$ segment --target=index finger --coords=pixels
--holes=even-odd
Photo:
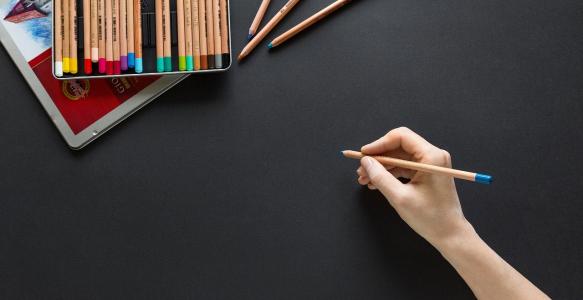
[[[375,141],[362,147],[360,151],[367,155],[379,155],[391,151],[401,149],[418,159],[430,152],[436,147],[431,144],[426,140],[408,128],[404,127],[402,127],[389,131],[386,135]]]

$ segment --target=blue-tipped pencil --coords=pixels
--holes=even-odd
[[[265,14],[270,3],[270,0],[262,0],[262,2],[253,21],[251,25],[248,33],[247,40],[249,41],[253,38],[257,31],[260,25]]]
[[[491,184],[493,180],[492,176],[489,175],[472,172],[463,171],[449,168],[426,164],[404,160],[383,156],[370,156],[383,165],[396,167],[413,170],[426,173],[450,176],[456,178],[484,184]],[[346,150],[341,152],[345,158],[360,159],[364,157],[365,155],[358,151]]]

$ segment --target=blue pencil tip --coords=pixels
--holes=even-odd
[[[254,35],[250,33],[249,33],[247,37],[248,42],[249,41],[252,40],[252,39]]]
[[[494,181],[493,180],[492,176],[488,175],[482,174],[477,173],[475,177],[475,181],[479,183],[486,184],[490,184]]]
[[[268,48],[271,49],[273,48],[273,46],[271,42],[268,44]]]

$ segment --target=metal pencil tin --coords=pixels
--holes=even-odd
[[[230,10],[230,0],[226,0],[227,14],[228,42],[229,50],[226,63],[223,58],[222,68],[218,68],[188,71],[178,71],[156,72],[156,51],[155,5],[155,0],[142,0],[142,55],[144,68],[144,72],[140,73],[129,71],[125,73],[109,75],[97,72],[97,63],[93,63],[93,70],[92,74],[84,74],[83,67],[83,59],[78,59],[78,74],[73,74],[67,73],[60,77],[55,75],[55,39],[56,35],[55,22],[55,0],[52,1],[53,17],[51,18],[52,24],[52,73],[53,77],[59,80],[90,79],[142,76],[185,75],[193,74],[223,72],[229,70],[232,65],[231,17]],[[178,66],[177,26],[176,11],[176,1],[171,1],[171,20],[172,66]],[[77,20],[77,58],[84,58],[83,43],[83,11],[82,0],[77,0]]]

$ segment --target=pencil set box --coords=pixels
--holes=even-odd
[[[178,74],[225,71],[230,68],[232,61],[229,0],[53,0],[53,22],[52,73],[58,79],[80,79]]]

